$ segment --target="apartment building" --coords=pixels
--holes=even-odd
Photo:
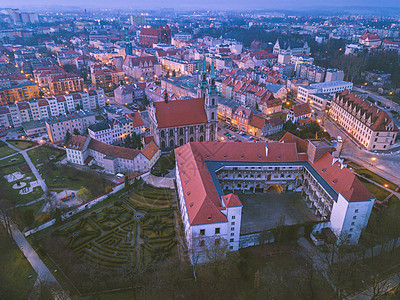
[[[368,150],[388,150],[393,147],[398,131],[398,129],[386,111],[379,108],[351,92],[347,90],[336,94],[332,101],[330,110],[328,115],[361,145]]]
[[[52,143],[58,143],[64,141],[68,131],[72,135],[75,129],[80,133],[82,133],[92,124],[96,123],[95,117],[95,113],[85,110],[80,110],[71,113],[67,113],[59,116],[50,117],[45,120],[46,124],[46,127],[49,138]]]
[[[201,60],[186,60],[173,57],[161,57],[159,60],[162,67],[166,72],[174,71],[181,74],[191,74],[200,70],[201,66]]]
[[[26,81],[13,86],[5,87],[0,89],[0,105],[5,105],[16,102],[39,98],[39,90],[38,85],[34,82]]]
[[[50,93],[54,95],[64,94],[65,93],[80,92],[84,90],[84,79],[77,75],[72,74],[70,75],[65,74],[67,75],[61,75],[52,77],[48,82],[49,86]]]
[[[50,98],[20,102],[5,106],[0,106],[0,126],[9,127],[19,127],[22,123],[27,122],[44,119],[51,117],[55,117],[61,114],[70,113],[82,108],[85,110],[91,110],[105,106],[104,91],[101,89],[89,89],[89,91],[77,93],[61,95]]]
[[[123,70],[116,67],[112,65],[102,65],[104,66],[93,65],[91,68],[91,75],[92,85],[98,87],[105,89],[109,89],[115,86],[118,86],[125,82],[125,74]]]
[[[304,103],[308,103],[315,109],[320,110],[324,110],[329,107],[331,98],[334,94],[334,93],[341,92],[345,90],[352,90],[353,86],[352,82],[339,80],[333,81],[319,83],[315,83],[308,85],[302,85],[298,87],[297,99]],[[331,97],[327,95],[330,93]]]

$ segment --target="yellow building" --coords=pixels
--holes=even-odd
[[[33,82],[27,81],[29,82],[22,83],[18,85],[7,88],[4,88],[0,90],[0,105],[5,105],[9,103],[12,103],[27,100],[38,98],[39,98],[39,89],[37,84]]]

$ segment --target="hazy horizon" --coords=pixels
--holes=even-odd
[[[51,0],[18,0],[10,1],[0,0],[0,7],[18,8],[24,10],[31,8],[42,8],[47,7],[53,9],[58,7],[63,10],[73,7],[75,9],[83,8],[90,9],[90,8],[97,9],[105,8],[110,9],[118,9],[122,8],[131,9],[150,9],[173,8],[179,10],[192,9],[229,10],[258,10],[269,9],[295,11],[303,11],[306,9],[315,10],[327,8],[343,9],[355,7],[355,9],[382,8],[400,8],[400,1],[395,0],[381,1],[378,6],[376,1],[368,0],[356,0],[348,1],[344,0],[328,1],[322,3],[318,0],[310,0],[302,1],[300,6],[298,1],[288,0],[274,0],[266,2],[262,0],[257,0],[248,2],[240,0],[223,0],[217,1],[211,0],[195,1],[173,0],[168,1],[152,0],[143,1],[133,0],[121,0],[117,2],[102,0],[71,0],[62,2]]]

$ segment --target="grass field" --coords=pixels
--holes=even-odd
[[[48,162],[51,161],[55,162],[61,160],[66,154],[67,153],[63,150],[44,145],[28,151],[27,153],[31,159],[33,164],[36,166],[39,164],[43,164]]]
[[[36,279],[36,274],[33,269],[20,250],[6,234],[4,228],[0,225],[0,299],[28,299],[29,296],[34,283]]]
[[[12,140],[8,140],[7,142],[17,148],[21,150],[24,150],[33,147],[37,145],[38,144],[32,141],[28,141]]]
[[[359,177],[359,180],[365,185],[369,192],[373,194],[377,199],[378,200],[382,201],[383,200],[390,195],[390,192],[386,191],[386,190],[379,187],[363,178]]]
[[[5,157],[12,154],[16,153],[16,151],[7,146],[7,144],[2,141],[0,141],[0,158]]]
[[[398,187],[393,183],[374,173],[367,169],[355,169],[355,172],[366,177],[367,178],[374,181],[379,184],[389,188],[392,190],[394,190]]]

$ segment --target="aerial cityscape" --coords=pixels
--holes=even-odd
[[[380,4],[370,1],[306,1],[300,5],[290,0],[267,3],[263,1],[185,1],[158,2],[72,0],[67,2],[14,0],[0,4],[0,299],[393,299],[400,299],[400,2],[387,1]]]

